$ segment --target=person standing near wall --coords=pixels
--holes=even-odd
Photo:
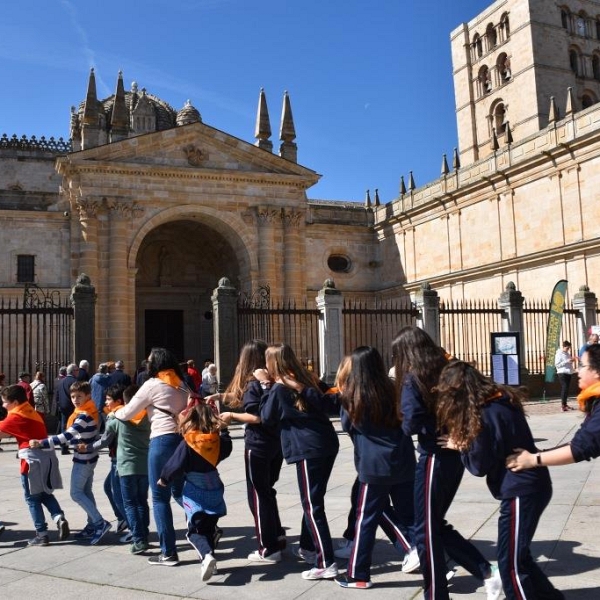
[[[569,387],[574,369],[574,363],[576,359],[571,355],[572,347],[570,341],[564,340],[562,346],[563,347],[556,351],[555,360],[555,365],[561,388],[561,399],[562,411],[565,412],[573,409],[568,404]]]

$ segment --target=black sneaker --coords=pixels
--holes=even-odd
[[[91,524],[87,524],[85,528],[74,535],[75,540],[82,540],[92,538],[95,532],[94,528]]]
[[[127,521],[123,519],[124,520],[118,520],[116,532],[118,533],[122,533],[129,528]]]
[[[149,557],[147,562],[152,565],[176,566],[179,562],[178,556],[176,553],[170,556],[166,556],[162,553],[156,556]]]
[[[59,518],[57,522],[58,536],[58,540],[63,541],[68,538],[70,534],[70,530],[68,522],[63,516]]]
[[[105,520],[94,532],[93,536],[90,540],[90,545],[97,545],[102,538],[112,527],[111,523]]]
[[[47,534],[37,534],[34,538],[28,541],[28,546],[48,546],[49,544],[49,538]]]

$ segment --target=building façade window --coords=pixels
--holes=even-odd
[[[492,91],[492,84],[490,71],[488,67],[485,65],[480,68],[478,75],[478,86],[479,98],[484,96]]]
[[[582,109],[588,108],[589,107],[596,103],[596,101],[594,97],[589,93],[585,93],[582,97]]]
[[[572,48],[569,51],[569,62],[571,71],[577,76],[581,76],[581,69],[579,55],[578,51]]]
[[[593,78],[598,81],[600,81],[600,55],[596,53],[594,53],[592,57],[592,68]]]
[[[330,270],[335,273],[348,273],[351,269],[352,263],[349,257],[344,255],[338,254],[333,254],[328,257],[327,261],[327,265]]]
[[[17,255],[17,283],[33,283],[35,280],[35,255]]]
[[[497,34],[496,29],[492,23],[489,23],[486,28],[487,49],[490,51],[496,47],[497,43]]]
[[[569,24],[570,20],[570,13],[567,9],[563,8],[562,10],[561,8],[561,24],[564,29],[568,31],[570,30]]]
[[[505,83],[510,80],[512,76],[510,60],[506,53],[501,53],[498,57],[496,65],[497,72],[499,77],[500,83]]]
[[[510,37],[510,26],[508,13],[504,13],[501,17],[499,27],[501,35],[501,41],[503,42],[507,41]]]
[[[506,131],[507,119],[506,108],[503,102],[498,102],[493,106],[490,120],[493,128],[498,135],[504,134]]]

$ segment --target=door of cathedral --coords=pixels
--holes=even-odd
[[[163,347],[172,350],[179,360],[181,362],[185,361],[183,342],[184,338],[183,315],[183,310],[145,310],[144,320],[145,324],[145,355],[147,357],[152,347]]]

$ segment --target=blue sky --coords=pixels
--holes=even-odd
[[[308,192],[310,198],[334,200],[364,200],[366,190],[378,188],[382,203],[397,197],[400,177],[413,171],[417,187],[439,177],[442,153],[451,154],[457,142],[449,35],[454,28],[478,15],[492,0],[184,0],[22,0],[3,3],[0,25],[0,133],[68,138],[70,107],[84,100],[89,69],[94,66],[101,99],[114,93],[118,70],[123,70],[126,90],[135,81],[179,110],[189,98],[207,124],[252,143],[259,90],[265,88],[276,149],[283,93],[289,91],[297,134],[298,162],[322,174],[322,180]]]

